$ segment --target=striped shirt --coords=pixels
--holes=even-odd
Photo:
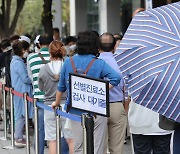
[[[37,54],[39,53],[36,53],[32,54],[28,57],[27,62],[30,68],[31,73],[33,80],[34,96],[34,98],[38,98],[40,102],[43,102],[44,94],[44,92],[40,91],[38,87],[38,78],[40,69],[44,64],[39,55]],[[41,52],[42,55],[46,61],[47,62],[48,62],[50,58],[50,54],[49,53],[48,48],[41,48],[40,52]]]

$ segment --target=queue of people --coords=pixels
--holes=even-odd
[[[110,117],[105,117],[97,115],[94,118],[94,154],[107,154],[107,150],[112,154],[123,154],[124,148],[124,143],[127,125],[129,124],[133,142],[135,154],[170,154],[170,143],[172,131],[160,129],[158,125],[159,119],[159,115],[152,111],[134,103],[132,99],[125,100],[125,96],[124,92],[125,86],[124,80],[113,55],[116,54],[116,49],[122,38],[120,34],[113,35],[107,32],[99,36],[96,32],[90,31],[80,32],[77,37],[70,36],[65,39],[63,44],[58,29],[54,28],[54,37],[46,35],[38,35],[34,42],[34,52],[30,53],[29,50],[31,40],[26,36],[14,37],[10,40],[6,39],[1,42],[0,65],[2,75],[4,74],[6,78],[6,86],[11,87],[20,92],[28,92],[29,96],[39,100],[39,102],[52,107],[54,110],[57,106],[61,105],[66,112],[77,115],[80,115],[85,112],[70,107],[69,73],[85,74],[90,77],[103,79],[109,81],[109,89]],[[49,154],[56,154],[56,123],[54,113],[39,108],[38,116],[39,138],[39,153],[44,154],[45,140],[49,142]],[[62,132],[64,139],[68,146],[68,150],[64,150],[62,154],[83,154],[83,130],[80,123],[65,118],[61,118]],[[24,108],[23,99],[14,95],[15,123],[15,146],[23,146],[27,144],[23,137],[24,129]],[[179,131],[175,131],[175,149],[174,154],[178,154],[179,150],[177,146],[179,142]],[[29,102],[29,118],[33,119],[33,106]]]

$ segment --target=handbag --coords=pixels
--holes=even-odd
[[[177,122],[162,115],[159,115],[159,126],[161,129],[168,130],[174,130],[180,127],[180,123]]]

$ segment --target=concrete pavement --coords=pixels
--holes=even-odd
[[[17,148],[10,150],[12,149],[3,149],[3,147],[8,146],[11,144],[11,141],[9,140],[6,141],[0,140],[0,154],[26,154],[26,148]],[[130,140],[127,140],[127,144],[125,144],[124,151],[124,153],[122,154],[131,154],[131,151]],[[0,131],[0,138],[1,137],[3,137],[4,133],[4,131]],[[31,135],[30,138],[31,143],[33,143],[33,135]],[[34,151],[32,145],[31,148],[31,152],[29,153],[34,154]],[[48,154],[48,148],[45,148],[45,154]],[[3,126],[1,122],[0,123],[0,130],[4,127]],[[10,138],[10,136],[8,133],[8,137]]]

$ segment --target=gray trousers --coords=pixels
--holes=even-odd
[[[107,127],[107,119],[106,117],[98,116],[94,120],[94,153],[97,154],[103,154],[104,147],[105,141],[104,143],[105,137],[105,135]],[[71,121],[72,132],[74,141],[74,154],[83,154],[83,130],[80,122]]]

